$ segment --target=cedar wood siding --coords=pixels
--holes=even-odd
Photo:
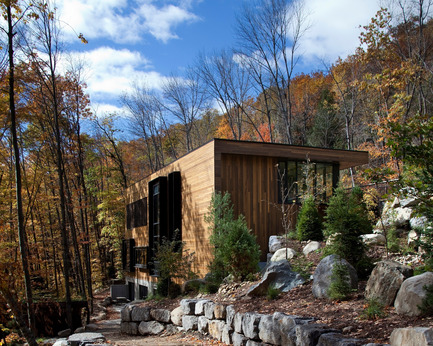
[[[214,190],[214,142],[210,142],[184,156],[157,172],[129,187],[126,193],[127,199],[126,203],[128,204],[144,197],[148,197],[148,183],[153,180],[161,176],[166,176],[170,173],[176,171],[180,171],[181,175],[182,203],[182,239],[186,244],[185,249],[195,253],[196,265],[194,271],[198,272],[200,276],[204,276],[208,271],[207,266],[211,259],[212,251],[208,240],[210,236],[210,232],[207,225],[204,220],[204,216],[208,211],[209,206],[212,194]],[[136,242],[135,246],[148,246],[149,242],[148,236],[149,230],[147,226],[126,230],[125,238],[134,238]],[[155,278],[150,276],[147,270],[135,268],[135,273],[138,278],[154,282]]]
[[[236,215],[240,214],[244,215],[248,226],[256,237],[261,250],[261,260],[266,261],[268,250],[268,236],[284,234],[281,219],[281,206],[278,202],[278,174],[276,166],[279,159],[306,160],[307,156],[312,161],[338,163],[341,169],[368,163],[368,153],[342,150],[335,150],[319,148],[294,146],[288,145],[215,139],[215,170],[216,174],[215,183],[215,191],[230,192]],[[295,225],[299,206],[293,203],[288,211],[293,226]]]

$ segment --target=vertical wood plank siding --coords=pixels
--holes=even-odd
[[[215,178],[214,167],[214,142],[211,142],[181,158],[159,171],[129,187],[126,193],[127,197],[126,203],[130,203],[148,195],[147,186],[149,181],[161,176],[166,176],[170,173],[176,171],[180,171],[181,175],[182,195],[182,239],[186,244],[186,249],[195,253],[196,263],[194,270],[202,276],[209,272],[207,267],[211,259],[212,252],[209,242],[210,232],[207,225],[204,220],[204,215],[207,213],[214,187]],[[148,226],[136,228],[126,232],[126,238],[133,237],[136,239],[136,246],[148,246],[149,242],[148,235]],[[154,280],[148,274],[147,270],[140,269],[136,269],[135,275],[140,279],[147,280]]]
[[[261,258],[265,262],[268,251],[268,239],[270,235],[283,234],[284,232],[281,221],[281,207],[278,203],[278,180],[276,166],[277,158],[261,156],[244,155],[222,154],[221,167],[221,192],[230,192],[236,215],[242,214],[245,216],[248,226],[256,236],[262,253]],[[297,217],[294,213],[292,222]],[[293,207],[297,210],[297,205]]]

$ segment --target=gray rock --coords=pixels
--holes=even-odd
[[[210,320],[214,319],[214,311],[215,303],[211,301],[209,301],[204,304],[204,315]]]
[[[405,280],[402,284],[395,300],[394,304],[397,314],[403,314],[409,316],[418,316],[422,313],[418,307],[422,304],[422,301],[426,295],[426,291],[424,290],[424,286],[433,284],[433,272],[425,272],[423,274],[411,277]]]
[[[348,338],[344,337],[344,335],[337,333],[327,333],[321,335],[318,341],[317,346],[352,346],[363,345],[363,344],[362,340],[357,339],[353,338]]]
[[[211,336],[221,342],[223,329],[225,325],[225,322],[221,320],[211,320],[208,325],[209,333]]]
[[[292,315],[288,315],[280,312],[274,312],[273,317],[274,323],[279,326],[280,333],[281,339],[281,345],[292,346],[296,346],[296,326],[306,324],[315,320],[312,318],[306,318]]]
[[[98,330],[99,328],[97,324],[91,323],[87,325],[84,328],[86,332],[93,332]]]
[[[385,236],[381,234],[376,233],[374,234],[364,234],[360,236],[363,242],[368,245],[381,245],[385,244],[386,240]]]
[[[286,246],[286,241],[285,237],[281,236],[270,236],[268,245],[269,247],[269,251],[270,253],[274,253],[278,250]]]
[[[197,327],[198,331],[204,333],[208,333],[209,329],[209,319],[204,316],[199,316],[198,318],[198,322]]]
[[[132,306],[131,308],[132,310],[130,314],[131,321],[137,322],[146,321],[150,321],[150,316],[151,308],[147,306]]]
[[[193,315],[184,315],[182,318],[182,326],[186,331],[193,330],[197,330],[198,328],[198,317]]]
[[[410,245],[415,245],[417,241],[419,238],[419,236],[416,230],[413,229],[409,231],[407,238],[407,244]]]
[[[246,344],[248,340],[249,339],[242,334],[235,332],[232,335],[232,340],[233,346],[246,346]]]
[[[85,332],[83,333],[79,333],[69,336],[68,341],[71,344],[81,345],[87,343],[98,343],[103,342],[107,339],[100,333]]]
[[[168,324],[164,326],[166,327],[165,328],[164,335],[174,335],[178,333],[179,331],[177,326],[173,324]]]
[[[281,335],[279,325],[274,319],[272,315],[263,315],[260,320],[258,327],[258,337],[264,342],[269,343],[275,345],[281,345]]]
[[[385,260],[378,263],[373,270],[367,282],[365,293],[365,297],[368,299],[375,299],[382,304],[388,306],[392,306],[398,291],[403,281],[409,277],[413,276],[413,269],[410,267],[391,260]]]
[[[332,271],[335,264],[338,260],[347,267],[349,272],[350,282],[350,286],[355,290],[358,286],[358,277],[356,271],[352,265],[351,265],[344,259],[339,260],[339,257],[335,255],[330,255],[321,260],[316,269],[313,275],[313,281],[312,292],[315,298],[329,298],[328,293],[331,283]]]
[[[169,310],[165,309],[152,309],[150,313],[151,317],[156,321],[164,323],[170,323],[171,321],[171,313]]]
[[[225,320],[226,318],[226,306],[222,304],[215,304],[214,309],[214,315],[215,319],[221,320]]]
[[[121,321],[124,322],[130,322],[131,320],[131,314],[133,306],[132,304],[126,304],[121,310]]]
[[[121,322],[120,329],[121,333],[131,335],[137,335],[138,333],[138,324],[134,322]]]
[[[242,326],[243,318],[243,314],[238,312],[239,313],[235,313],[234,319],[233,321],[233,325],[235,332],[240,333],[244,332],[243,331]]]
[[[259,341],[249,340],[247,340],[246,345],[247,346],[263,346],[268,345],[270,344],[263,343]]]
[[[325,325],[321,324],[305,324],[301,325],[296,325],[296,345],[306,345],[310,346],[317,345],[319,339],[322,334],[331,333],[338,333],[338,330],[332,329]]]
[[[72,334],[72,330],[70,329],[66,329],[58,332],[58,336],[61,338],[65,338],[71,335]]]
[[[424,229],[426,228],[428,224],[428,220],[427,217],[423,216],[418,216],[411,218],[409,222],[411,229]]]
[[[195,306],[197,302],[197,300],[193,299],[182,299],[180,303],[181,308],[182,307],[184,314],[185,315],[194,315],[195,311]]]
[[[53,346],[69,346],[68,342],[66,338],[61,338],[63,339],[59,339],[55,341],[52,345]]]
[[[207,302],[209,302],[209,300],[205,299],[200,299],[202,300],[198,300],[195,306],[195,315],[200,316],[200,315],[204,315],[204,307]]]
[[[296,255],[296,251],[290,248],[281,248],[274,253],[270,260],[270,262],[278,262],[284,260],[289,260],[295,257]]]
[[[304,283],[305,281],[299,274],[291,270],[291,267],[288,261],[285,260],[277,262],[272,262],[265,268],[265,272],[261,281],[253,286],[248,290],[247,295],[252,296],[261,296],[266,295],[269,286],[272,285],[283,292],[287,292],[291,289]]]
[[[176,308],[171,312],[171,320],[174,325],[178,326],[182,326],[182,318],[184,314],[183,312],[183,308],[180,306]]]
[[[162,324],[156,321],[152,321],[146,322],[144,321],[140,323],[138,327],[138,331],[140,335],[157,335],[163,332],[165,328],[166,327]]]
[[[221,342],[222,342],[228,345],[232,344],[232,336],[234,331],[232,327],[226,324],[225,324],[222,331]]]
[[[321,248],[321,243],[317,241],[310,241],[302,250],[304,255],[306,256],[312,252],[316,251]]]
[[[390,338],[390,342],[391,346],[411,345],[422,346],[433,345],[433,328],[421,327],[416,327],[414,328],[410,327],[408,328],[397,328],[392,331]]]
[[[231,327],[233,328],[234,327],[233,323],[234,321],[234,317],[236,313],[236,312],[233,305],[230,305],[226,307],[226,324]]]
[[[258,338],[258,334],[259,330],[258,328],[260,321],[260,320],[263,315],[253,312],[246,312],[243,317],[242,323],[242,327],[243,333],[246,337],[253,340]]]

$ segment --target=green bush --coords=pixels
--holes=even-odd
[[[209,223],[212,234],[209,240],[214,247],[213,253],[215,257],[210,265],[210,270],[215,281],[220,282],[228,275],[232,274],[235,280],[242,280],[250,274],[258,271],[258,264],[260,256],[260,251],[255,237],[248,228],[244,216],[240,214],[237,220],[234,216],[233,208],[229,193],[215,193],[211,201],[208,214],[204,219]]]
[[[361,315],[361,318],[371,320],[375,320],[381,318],[386,317],[385,308],[385,306],[377,301],[376,299],[369,299]]]
[[[270,300],[274,300],[278,298],[280,296],[281,292],[277,287],[276,289],[274,285],[270,285],[267,290],[267,299]]]
[[[298,216],[296,227],[297,236],[298,240],[302,241],[313,240],[319,241],[323,240],[322,224],[318,210],[313,196],[309,196],[304,200]]]
[[[345,259],[355,267],[358,272],[360,264],[366,262],[365,256],[366,249],[365,245],[359,236],[371,232],[372,228],[362,196],[362,192],[360,188],[353,188],[351,193],[347,194],[342,187],[338,187],[333,195],[330,199],[325,218],[324,229],[325,236],[332,237],[332,243],[327,248],[325,253],[330,254],[335,254]]]
[[[173,281],[177,279],[184,280],[189,280],[195,278],[196,274],[192,270],[192,265],[195,260],[195,255],[184,249],[185,243],[176,239],[178,239],[177,233],[176,231],[173,237],[174,240],[170,240],[163,238],[161,243],[157,247],[154,262],[158,269],[159,273],[159,277],[157,285],[157,294],[161,296],[174,298],[173,297],[180,295],[180,286]]]
[[[339,261],[334,264],[332,269],[331,282],[328,292],[328,295],[331,300],[344,300],[348,298],[348,296],[352,293],[352,289],[350,283],[350,275],[347,266]]]

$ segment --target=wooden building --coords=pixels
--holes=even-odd
[[[208,265],[212,257],[212,250],[209,240],[211,232],[203,217],[208,213],[212,194],[216,191],[230,192],[236,215],[242,213],[245,217],[249,227],[256,236],[262,252],[262,260],[266,260],[269,236],[284,233],[281,218],[281,202],[293,203],[296,210],[303,187],[297,182],[301,181],[306,161],[310,162],[309,168],[314,170],[314,179],[310,179],[310,183],[324,199],[328,197],[338,182],[339,170],[368,163],[368,152],[327,149],[268,143],[214,139],[128,188],[127,193],[127,213],[126,238],[123,243],[123,259],[126,279],[129,286],[130,297],[143,298],[158,280],[151,267],[154,246],[164,237],[172,237],[174,230],[178,229],[187,249],[195,253],[196,261],[195,271],[201,276],[206,275]]]

